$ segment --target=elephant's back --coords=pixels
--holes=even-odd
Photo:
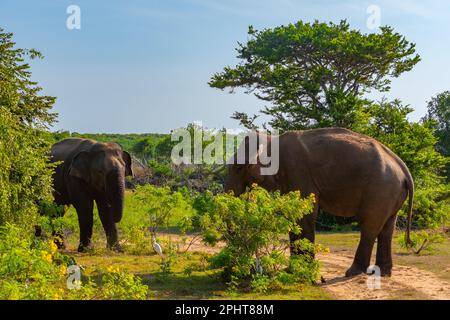
[[[51,157],[53,162],[60,161],[65,161],[73,157],[77,153],[82,150],[90,147],[95,144],[95,141],[87,139],[77,138],[67,138],[56,143],[52,146],[51,151]]]
[[[295,144],[299,145],[299,150],[305,154],[304,158],[308,164],[311,172],[317,176],[323,176],[324,181],[332,176],[337,188],[344,180],[351,184],[360,185],[367,183],[376,179],[395,180],[401,183],[408,178],[408,169],[398,156],[387,147],[375,139],[365,135],[357,133],[347,129],[339,128],[325,128],[294,132],[290,137],[294,138]],[[330,185],[329,180],[326,184]]]

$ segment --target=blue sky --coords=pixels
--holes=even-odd
[[[57,97],[55,111],[59,113],[59,122],[54,128],[80,132],[165,132],[193,121],[202,121],[206,127],[238,128],[238,123],[229,116],[236,110],[254,113],[264,105],[262,101],[241,92],[230,95],[225,91],[209,88],[207,83],[211,75],[226,66],[236,64],[235,49],[237,41],[245,42],[248,25],[265,28],[302,20],[338,21],[346,18],[354,28],[367,32],[367,7],[373,3],[381,8],[381,24],[389,25],[415,43],[422,60],[412,71],[393,81],[391,92],[386,95],[390,98],[398,98],[416,109],[410,119],[417,120],[425,114],[426,103],[433,95],[450,88],[450,1],[387,1],[358,1],[236,0],[175,0],[129,1],[1,0],[0,5],[0,26],[13,33],[18,46],[39,49],[45,56],[45,60],[32,62],[33,77],[44,88],[46,93]],[[81,30],[66,29],[67,8],[72,3],[81,8]]]

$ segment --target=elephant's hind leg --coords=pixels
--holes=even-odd
[[[376,237],[376,235],[371,232],[367,231],[362,227],[361,230],[361,236],[360,240],[355,256],[352,266],[346,271],[346,277],[350,277],[358,275],[366,272],[370,264],[370,260],[372,251]]]
[[[393,263],[392,262],[392,241],[396,220],[397,215],[395,214],[388,219],[383,228],[378,236],[377,250],[376,257],[376,264],[380,269],[382,276],[391,276]]]

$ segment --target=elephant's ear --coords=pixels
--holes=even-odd
[[[71,165],[69,171],[69,175],[72,176],[79,178],[87,182],[91,181],[90,180],[89,161],[89,155],[87,151],[81,151],[73,157]]]
[[[124,161],[126,166],[125,171],[125,176],[131,176],[133,175],[131,166],[132,162],[131,157],[129,153],[125,151],[123,151],[122,157]]]

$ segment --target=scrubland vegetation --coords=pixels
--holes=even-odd
[[[169,134],[86,134],[63,132],[50,133],[49,128],[57,116],[50,112],[56,98],[43,95],[40,86],[31,80],[29,60],[41,57],[40,52],[16,48],[11,34],[0,28],[0,299],[131,299],[186,298],[330,298],[326,292],[314,285],[320,278],[320,264],[309,255],[288,257],[287,232],[301,233],[297,220],[311,211],[314,198],[301,196],[301,191],[287,194],[270,193],[255,185],[238,198],[223,192],[224,171],[211,175],[213,167],[206,165],[172,165],[169,153],[173,145]],[[390,79],[410,70],[420,61],[413,45],[386,26],[379,35],[365,35],[351,29],[346,22],[336,24],[297,24],[259,31],[249,28],[250,41],[238,49],[238,58],[248,62],[213,75],[210,85],[217,88],[245,87],[262,91],[259,96],[274,105],[262,112],[273,117],[269,125],[282,131],[329,126],[341,126],[372,136],[386,145],[405,161],[415,180],[416,192],[413,210],[413,247],[405,251],[401,261],[413,264],[416,255],[439,255],[448,262],[448,233],[450,210],[449,140],[450,134],[450,92],[443,92],[430,100],[427,113],[419,123],[407,119],[413,109],[397,100],[370,101],[363,95],[371,89],[389,90]],[[135,177],[128,181],[125,212],[119,227],[124,254],[107,252],[100,222],[95,214],[94,250],[85,254],[74,253],[79,230],[75,211],[53,206],[51,194],[51,167],[47,155],[52,143],[70,136],[117,142],[134,156]],[[339,219],[322,212],[317,227],[329,231],[355,230],[358,226],[350,219]],[[68,268],[75,264],[81,265],[82,278],[79,289],[68,289]],[[327,247],[304,242],[296,244],[304,251],[327,254]],[[397,225],[399,232],[396,246],[405,247],[401,233],[406,223],[406,215],[402,210]],[[237,112],[235,116],[246,128],[255,128],[254,117]],[[318,236],[331,247],[346,237],[345,234]],[[58,250],[52,237],[60,231],[65,235],[66,249]],[[295,62],[313,56],[319,63],[300,68]],[[289,48],[296,48],[311,43],[312,52],[291,52]],[[162,246],[163,256],[154,253],[152,236]],[[43,236],[34,237],[35,225],[42,227]],[[304,80],[296,82],[287,81],[293,74]],[[304,94],[299,98],[291,94],[300,90]],[[342,79],[342,74],[350,74],[352,79]],[[254,80],[255,73],[266,81]],[[366,75],[357,70],[371,70]],[[351,70],[343,73],[339,66]],[[203,130],[191,125],[190,130]]]

